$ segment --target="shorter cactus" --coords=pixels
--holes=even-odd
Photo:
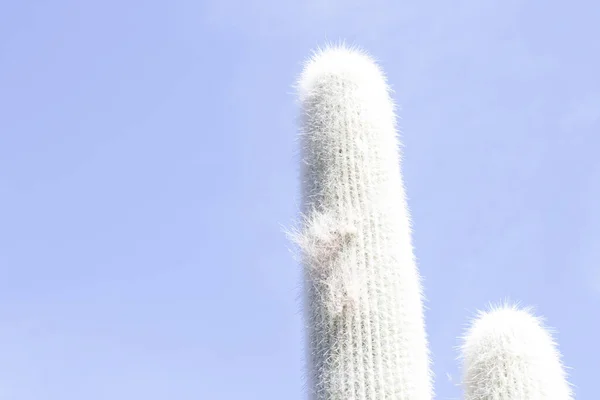
[[[536,317],[527,309],[520,309],[515,306],[504,305],[485,312],[481,312],[468,330],[462,346],[462,356],[464,363],[464,380],[465,400],[502,400],[506,399],[533,400],[543,399],[564,400],[572,399],[571,388],[567,381],[558,350],[549,330],[543,326],[541,318]]]

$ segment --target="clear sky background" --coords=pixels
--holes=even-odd
[[[600,349],[600,3],[596,1],[331,0],[9,1],[0,1],[0,400],[159,400],[302,399],[302,323],[298,299],[300,274],[281,229],[297,216],[299,197],[296,104],[292,87],[304,60],[317,45],[340,39],[361,46],[379,60],[393,86],[402,118],[405,180],[414,222],[414,240],[427,298],[427,323],[433,354],[437,399],[460,399],[457,339],[476,310],[507,298],[534,306],[555,329],[578,399],[597,399]]]

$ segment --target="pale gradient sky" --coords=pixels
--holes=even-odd
[[[360,45],[377,58],[388,75],[401,109],[405,180],[413,216],[415,245],[427,297],[427,324],[434,359],[437,399],[460,399],[457,339],[476,310],[508,297],[536,308],[555,329],[579,399],[595,399],[600,362],[600,35],[600,3],[591,0],[567,2],[396,0],[342,1],[214,0],[128,1],[0,1],[0,399],[19,400],[302,399],[302,324],[298,300],[299,270],[280,227],[290,225],[297,214],[299,197],[295,99],[291,88],[309,51],[331,39]]]

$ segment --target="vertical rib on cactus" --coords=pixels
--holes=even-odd
[[[526,310],[520,310],[513,306],[502,306],[489,312],[480,314],[466,334],[462,348],[462,355],[464,363],[464,380],[465,400],[510,400],[514,399],[541,400],[572,400],[571,388],[566,379],[566,374],[561,363],[560,354],[551,335],[543,326],[540,319],[535,317]]]
[[[358,50],[337,45],[318,52],[307,62],[298,84],[302,113],[301,139],[303,155],[303,222],[296,239],[302,252],[305,275],[305,301],[309,351],[308,384],[312,399],[319,400],[429,400],[432,394],[427,341],[425,333],[420,280],[412,249],[409,217],[400,168],[400,158],[394,107],[384,75],[368,55]]]

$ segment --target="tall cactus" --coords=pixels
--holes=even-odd
[[[375,62],[363,51],[343,46],[333,46],[316,52],[307,62],[298,82],[299,99],[301,104],[302,196],[302,222],[294,237],[301,250],[304,269],[305,320],[307,324],[307,382],[310,400],[430,400],[433,395],[427,340],[425,332],[420,279],[412,249],[409,216],[401,173],[399,143],[396,129],[395,110],[384,75]],[[466,400],[567,400],[571,397],[557,353],[542,328],[518,313],[499,313],[481,315],[467,335],[464,348],[466,367]],[[529,341],[538,338],[537,347],[528,347]]]
[[[365,53],[340,46],[318,52],[307,64],[298,84],[303,116],[302,127],[304,224],[298,238],[305,259],[307,317],[310,327],[309,338],[310,360],[309,378],[314,400],[387,399],[426,400],[432,398],[428,354],[421,298],[421,286],[411,243],[409,217],[400,170],[399,144],[397,139],[394,108],[383,73]]]

